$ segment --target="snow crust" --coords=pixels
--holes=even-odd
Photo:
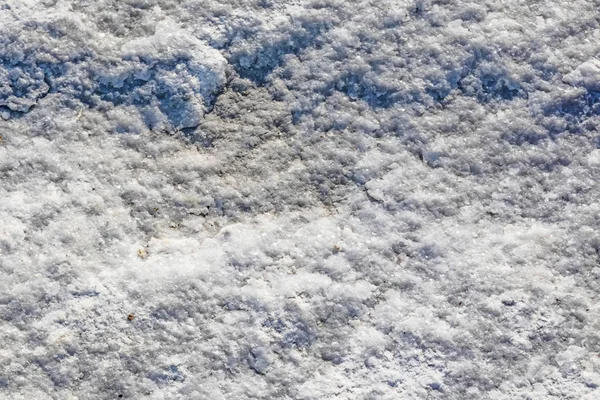
[[[0,398],[13,399],[550,399],[598,399],[600,380],[599,236],[600,110],[600,25],[597,2],[422,0],[294,0],[202,0],[7,0],[0,7]]]

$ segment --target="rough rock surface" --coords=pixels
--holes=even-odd
[[[338,0],[6,0],[0,8],[0,399],[595,399],[600,397],[600,233],[599,175],[600,164],[600,18],[598,1]]]

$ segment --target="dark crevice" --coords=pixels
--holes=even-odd
[[[579,131],[581,123],[593,116],[600,115],[600,91],[596,90],[588,90],[583,94],[575,97],[558,99],[550,102],[544,106],[542,111],[544,116],[554,116],[562,118],[566,123],[566,130],[572,133]],[[553,125],[545,124],[551,134],[559,134],[563,130]]]
[[[283,35],[277,40],[273,42],[269,41],[264,45],[253,50],[249,51],[245,49],[234,51],[228,59],[240,77],[251,80],[256,84],[260,86],[265,85],[270,74],[278,67],[282,65],[286,56],[290,55],[294,55],[298,56],[302,51],[310,47],[319,46],[323,34],[333,27],[331,26],[319,23],[312,23],[308,21],[304,21],[296,31],[289,32],[288,35]]]

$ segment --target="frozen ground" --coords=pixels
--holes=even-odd
[[[600,17],[598,1],[328,0],[75,0],[4,0],[0,6],[0,399],[600,399],[600,232],[600,135]]]

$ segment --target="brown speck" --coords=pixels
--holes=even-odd
[[[129,321],[133,321],[135,319],[135,315],[132,313],[131,313],[127,316],[127,320]]]
[[[139,248],[137,252],[138,257],[142,259],[146,259],[148,256],[147,250],[144,248]]]

